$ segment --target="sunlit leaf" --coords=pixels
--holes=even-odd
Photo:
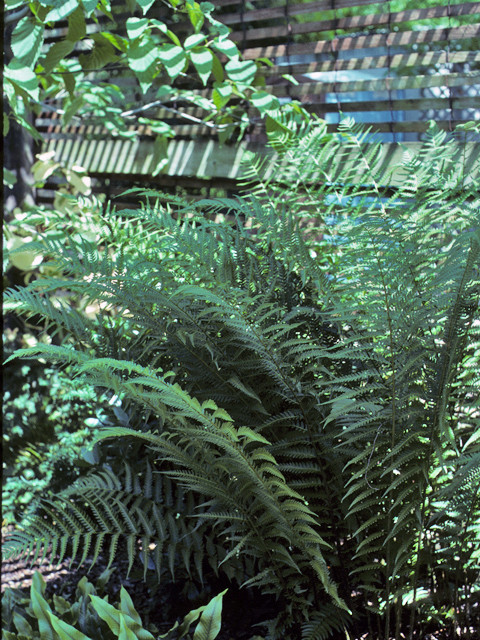
[[[126,22],[127,33],[130,40],[134,40],[139,37],[143,34],[148,25],[148,19],[142,18],[130,17]]]
[[[177,46],[175,45],[165,44],[158,48],[158,57],[163,63],[171,79],[174,80],[184,69],[186,61],[186,54],[182,47]]]
[[[151,19],[150,21],[150,25],[155,27],[159,29],[162,33],[166,34],[168,33],[168,29],[165,23],[155,19]]]
[[[138,5],[140,6],[142,10],[144,15],[145,15],[149,8],[154,4],[155,0],[136,0]]]
[[[196,2],[192,2],[194,3],[189,4],[187,8],[189,17],[192,25],[194,27],[195,33],[199,33],[199,32],[203,25],[204,21],[204,15],[201,9],[199,4]]]
[[[39,91],[38,78],[34,72],[29,68],[25,66],[18,60],[13,59],[4,69],[4,76],[21,89],[29,96],[38,102],[39,96]]]
[[[250,84],[255,76],[257,69],[255,62],[251,61],[243,61],[232,59],[225,65],[225,69],[230,79],[234,81],[246,84]]]
[[[257,91],[251,95],[251,100],[253,104],[262,114],[267,112],[273,109],[278,109],[280,105],[277,98],[271,94],[264,91]]]
[[[81,0],[81,4],[83,7],[88,17],[94,11],[97,5],[98,1],[99,0]]]
[[[232,88],[230,84],[226,82],[222,83],[217,83],[217,81],[214,85],[214,89],[212,93],[212,98],[217,109],[220,110],[227,104],[232,94]]]
[[[299,82],[290,74],[283,74],[282,77],[283,78],[289,82],[295,85],[295,86],[299,85]]]
[[[57,21],[61,20],[67,17],[76,10],[79,4],[78,0],[50,0],[50,4],[55,6],[47,15],[44,22]]]
[[[221,40],[216,38],[212,44],[214,49],[230,58],[232,58],[239,55],[239,51],[235,43],[230,40]]]
[[[207,35],[199,33],[201,34],[194,34],[186,38],[185,42],[184,43],[184,49],[187,51],[195,47],[201,43],[205,41]]]
[[[106,31],[102,32],[103,37],[111,43],[115,47],[122,52],[126,53],[128,49],[128,40],[116,34]]]
[[[26,66],[33,67],[39,56],[43,40],[43,35],[44,27],[32,17],[25,17],[20,20],[13,31],[12,35],[11,46],[14,56]]]
[[[151,85],[153,81],[156,68],[157,56],[157,50],[152,40],[148,38],[144,38],[141,42],[134,43],[128,50],[128,59],[130,67],[134,72],[138,79],[143,93],[145,93]]]
[[[211,73],[212,69],[213,62],[212,55],[213,55],[209,49],[205,47],[197,47],[190,52],[190,57],[204,85],[205,85]]]

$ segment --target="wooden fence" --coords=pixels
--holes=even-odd
[[[452,131],[457,124],[480,119],[480,2],[458,2],[434,0],[394,0],[374,4],[369,0],[317,0],[301,2],[286,0],[215,0],[217,18],[232,29],[231,37],[248,60],[267,59],[270,66],[264,65],[265,90],[275,95],[283,102],[298,100],[309,111],[325,119],[331,131],[344,113],[369,124],[385,144],[385,159],[398,158],[398,142],[414,147],[419,146],[431,119],[442,128]],[[137,141],[114,140],[99,129],[90,129],[91,140],[85,139],[85,129],[74,125],[62,127],[55,113],[43,113],[37,123],[43,134],[48,149],[55,149],[58,159],[70,165],[79,164],[98,177],[146,180],[153,171],[153,137],[139,128]],[[195,178],[213,180],[212,184],[234,183],[238,175],[242,153],[246,148],[261,149],[266,137],[260,125],[252,126],[241,145],[219,145],[208,127],[183,120],[161,107],[154,115],[173,124],[178,134],[168,149],[170,163],[156,183]],[[163,3],[156,2],[147,15],[168,21]],[[252,122],[260,122],[259,113],[252,107],[248,111]],[[203,112],[193,107],[185,112],[194,117],[201,117]],[[122,11],[120,6],[115,9],[121,25]],[[58,28],[52,39],[62,37],[62,30]],[[182,23],[171,27],[181,33]],[[479,146],[472,145],[472,154]]]

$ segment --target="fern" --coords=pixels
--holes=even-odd
[[[48,546],[63,559],[69,548],[73,558],[97,557],[104,546],[112,564],[120,539],[126,540],[130,567],[141,553],[145,573],[152,562],[158,578],[166,561],[173,576],[179,564],[202,579],[207,567],[247,585],[254,584],[281,598],[282,612],[268,624],[269,638],[325,638],[344,630],[358,637],[374,627],[386,638],[414,631],[431,613],[451,603],[461,613],[478,584],[478,446],[479,232],[477,183],[456,170],[456,154],[434,128],[418,157],[406,152],[399,167],[387,175],[380,145],[349,119],[331,136],[322,123],[312,122],[301,130],[293,120],[284,123],[274,144],[273,173],[265,176],[267,164],[254,158],[244,176],[254,192],[241,198],[185,203],[177,198],[149,203],[144,209],[105,213],[95,246],[74,236],[35,245],[54,260],[60,275],[6,293],[7,304],[21,314],[41,314],[66,336],[62,346],[39,344],[15,357],[44,357],[73,365],[85,383],[112,390],[144,426],[140,429],[114,425],[101,431],[98,439],[124,448],[132,442],[149,453],[144,468],[128,463],[122,473],[98,469],[58,496],[49,496],[28,528],[6,539],[6,554],[46,554]],[[52,304],[48,296],[57,289],[101,309],[94,321],[86,321],[82,313]],[[441,591],[437,576],[440,570],[449,577],[448,597]],[[464,567],[455,569],[452,553],[463,559]]]

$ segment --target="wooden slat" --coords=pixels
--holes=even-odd
[[[426,97],[419,99],[411,99],[373,100],[369,99],[353,101],[342,101],[340,93],[338,103],[319,101],[306,103],[302,104],[307,111],[318,113],[332,113],[340,110],[346,113],[357,112],[365,113],[381,111],[389,112],[426,111],[430,110],[445,111],[449,110],[472,109],[478,108],[480,102],[478,97],[465,97],[448,99],[444,98]],[[406,113],[405,120],[411,120]]]
[[[403,121],[395,122],[373,123],[368,123],[366,126],[372,129],[372,132],[379,133],[425,133],[429,127],[430,118],[423,121]],[[469,120],[457,119],[451,119],[446,118],[443,120],[436,120],[436,123],[440,130],[451,131],[457,124],[465,124]],[[334,132],[338,130],[338,124],[332,124],[334,123],[326,125],[329,132]],[[480,145],[478,147],[480,150]]]
[[[249,22],[267,20],[285,17],[287,9],[289,16],[292,16],[336,9],[347,8],[376,4],[369,0],[337,0],[333,3],[332,0],[315,0],[317,1],[294,4],[288,4],[288,10],[285,6],[261,9],[248,11],[243,14],[243,22]],[[239,12],[231,14],[225,14],[221,16],[221,21],[225,24],[229,25],[238,23],[239,19]]]
[[[303,105],[307,111],[323,118],[328,114],[336,113],[340,110],[344,113],[362,113],[369,120],[368,114],[374,112],[390,112],[393,122],[372,122],[371,125],[375,131],[424,131],[428,120],[434,117],[439,122],[458,122],[455,113],[464,109],[474,109],[478,107],[478,98],[466,96],[449,100],[442,98],[400,99],[367,101],[343,102],[340,94],[338,102],[325,102],[320,94],[317,99]],[[114,144],[126,142],[124,140],[110,138],[107,130],[100,126],[92,127],[77,127],[70,125],[64,128],[60,124],[52,126],[50,121],[40,119],[37,126],[47,141],[60,140],[82,141],[88,133],[88,142],[110,141]],[[155,115],[173,126],[178,137],[192,138],[196,136],[203,138],[216,139],[216,132],[203,124],[192,125],[180,120],[174,121],[160,110]],[[154,139],[155,135],[149,127],[142,126],[135,129],[141,140]],[[250,118],[261,121],[258,110],[250,109]],[[417,119],[418,111],[428,113],[424,122]],[[396,114],[401,114],[402,120],[397,120]],[[434,116],[430,115],[432,110],[436,112]],[[416,115],[412,119],[412,111]]]
[[[446,86],[451,87],[480,85],[480,70],[467,75],[459,74],[389,77],[380,79],[371,79],[346,82],[305,82],[295,86],[291,84],[271,85],[265,88],[267,92],[279,97],[287,96],[300,100],[305,96],[324,95],[328,93],[335,93],[340,94],[346,92],[350,93],[364,91],[372,92],[379,91],[391,91],[413,89],[420,89]]]
[[[245,35],[243,31],[234,31],[230,35],[231,40],[249,42],[256,40],[271,38],[289,37],[300,34],[315,33],[331,30],[363,29],[371,26],[393,25],[406,22],[444,17],[448,16],[473,15],[480,13],[480,3],[465,3],[458,5],[454,5],[449,8],[445,6],[411,10],[394,13],[380,13],[320,21],[258,28],[246,30]]]
[[[150,176],[154,168],[154,141],[83,141],[61,140],[48,143],[47,150],[56,149],[56,161],[82,165],[89,173],[103,173],[112,176],[120,174],[133,174],[137,176]],[[269,155],[270,151],[265,149],[262,143],[242,142],[237,146],[220,145],[212,140],[177,140],[171,140],[168,147],[169,165],[162,173],[166,175],[179,176],[189,176],[208,179],[216,178],[239,179],[241,171],[241,160],[246,150]],[[417,151],[421,148],[422,143],[405,143],[401,146],[396,144],[383,144],[381,167],[386,173],[393,163],[400,161],[405,147]],[[473,160],[478,156],[479,144],[467,143],[465,157],[467,167],[473,166]],[[425,130],[429,123],[424,122]]]
[[[321,72],[357,70],[366,70],[388,68],[395,69],[404,67],[409,68],[415,67],[419,68],[445,64],[449,62],[455,64],[480,62],[480,52],[466,51],[455,51],[451,52],[441,51],[431,51],[423,53],[414,52],[403,54],[397,54],[390,56],[382,55],[373,57],[342,59],[337,60],[313,61],[308,63],[284,65],[275,65],[271,67],[263,67],[260,72],[265,78],[279,77],[287,71],[294,76],[298,76],[310,73]]]
[[[468,39],[480,36],[480,24],[474,24],[448,29],[441,28],[417,31],[391,32],[384,34],[378,34],[355,37],[337,37],[333,39],[307,43],[293,44],[270,45],[248,49],[243,52],[243,58],[253,60],[264,57],[272,59],[296,55],[315,55],[341,51],[349,51],[354,52],[361,49],[378,49],[387,46],[392,47],[426,43]],[[372,57],[376,53],[372,51]],[[378,51],[378,56],[382,52]]]

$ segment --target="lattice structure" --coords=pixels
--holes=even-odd
[[[393,0],[373,4],[368,0],[318,0],[301,2],[289,0],[214,0],[217,17],[232,29],[231,37],[239,46],[245,59],[265,58],[270,66],[264,65],[265,89],[283,101],[298,100],[309,111],[325,119],[332,131],[344,113],[369,124],[387,146],[401,142],[419,144],[430,120],[435,120],[440,127],[451,130],[459,123],[480,119],[480,2],[455,2],[436,0]],[[43,113],[37,123],[44,135],[47,147],[56,150],[58,159],[83,165],[91,174],[115,176],[148,176],[152,171],[153,139],[147,130],[138,129],[138,141],[114,140],[98,127],[62,126],[55,112]],[[166,105],[151,112],[175,126],[177,137],[169,146],[170,164],[165,173],[172,181],[192,177],[234,182],[238,175],[240,159],[244,148],[260,149],[265,140],[260,113],[251,107],[248,114],[252,124],[241,146],[219,146],[212,128],[180,118]],[[162,2],[156,2],[147,14],[168,23],[170,19]],[[122,84],[128,81],[106,69],[98,77]],[[200,120],[204,113],[193,107],[182,111]],[[120,5],[114,8],[121,26],[122,10]],[[182,23],[171,26],[181,37]],[[51,35],[54,40],[63,36],[61,28]],[[199,89],[199,93],[209,96],[209,89]]]
[[[457,4],[437,1],[434,6],[411,8],[434,3],[403,1],[392,1],[373,4],[368,0],[324,0],[300,3],[283,0],[279,3],[267,1],[247,2],[243,0],[215,0],[221,10],[221,20],[234,30],[231,36],[242,49],[245,59],[269,58],[275,65],[266,71],[266,79],[273,94],[284,100],[296,99],[332,124],[338,122],[340,112],[354,116],[357,121],[369,122],[385,141],[418,140],[431,119],[450,131],[457,123],[480,118],[480,2],[466,2]],[[294,87],[281,77],[287,72],[300,83]]]

